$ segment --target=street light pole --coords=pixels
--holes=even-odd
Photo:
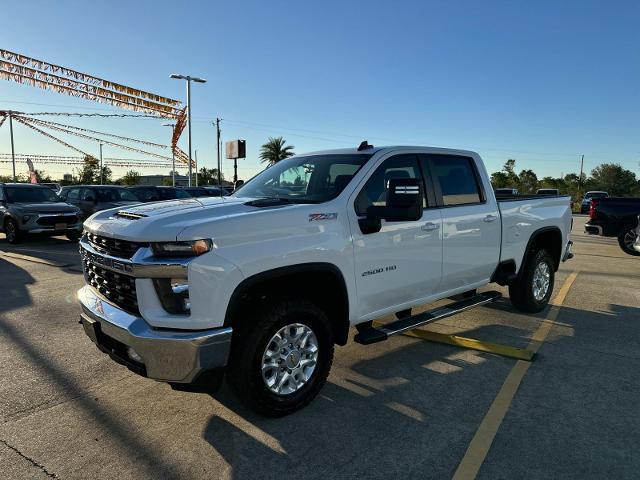
[[[175,154],[172,147],[172,186],[175,187]],[[163,124],[163,126],[168,126],[172,128],[172,139],[175,132],[175,124],[167,123],[168,124]]]
[[[197,188],[198,184],[198,170],[197,149],[195,149],[195,185]]]
[[[8,113],[9,119],[10,134],[11,150],[12,155],[13,173],[13,182],[17,182],[16,171],[15,157],[14,146],[13,127],[12,124],[12,112],[10,109]]]
[[[199,83],[206,83],[206,80],[201,78],[196,77],[192,77],[188,75],[172,74],[171,73],[170,78],[175,79],[181,79],[187,81],[187,107],[188,139],[188,157],[189,161],[188,174],[189,174],[188,185],[191,186],[192,170],[192,163],[191,154],[192,150],[191,135],[191,122],[190,87],[191,81]]]
[[[101,143],[99,144],[100,152],[100,185],[103,185],[103,161],[102,150],[103,144]]]

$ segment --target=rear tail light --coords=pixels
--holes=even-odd
[[[589,216],[592,220],[596,218],[596,207],[598,203],[598,201],[596,200],[591,200],[589,211]]]

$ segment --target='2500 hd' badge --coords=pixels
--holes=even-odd
[[[335,212],[333,213],[317,213],[309,214],[309,222],[317,221],[330,220],[336,220],[339,213]]]

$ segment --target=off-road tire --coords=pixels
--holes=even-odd
[[[630,224],[622,228],[618,236],[618,242],[621,249],[626,253],[630,255],[636,256],[640,256],[640,253],[633,249],[632,245],[627,245],[627,235],[633,234],[632,235],[635,240],[635,230],[637,226]]]
[[[319,392],[325,383],[333,361],[334,343],[331,324],[325,312],[313,303],[303,299],[288,297],[262,304],[253,309],[253,313],[248,313],[239,325],[235,325],[226,377],[227,381],[240,400],[253,410],[265,416],[278,417],[290,414],[302,408],[311,402]],[[313,331],[318,343],[318,356],[315,369],[307,383],[295,392],[285,395],[279,395],[271,391],[264,382],[261,371],[262,357],[269,341],[282,327],[295,323],[306,325]]]
[[[517,309],[524,312],[535,313],[542,311],[548,304],[553,291],[555,274],[555,264],[553,259],[549,253],[544,249],[540,249],[532,252],[526,259],[518,279],[509,285],[509,294],[512,305]],[[538,300],[534,297],[533,290],[534,274],[537,267],[542,262],[546,262],[549,269],[550,278],[548,290],[542,299]]]

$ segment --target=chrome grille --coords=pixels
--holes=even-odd
[[[92,261],[89,256],[83,256],[83,269],[86,282],[94,288],[107,299],[119,307],[135,315],[140,315],[138,306],[135,282],[135,278],[131,276],[109,270]]]
[[[137,251],[139,248],[149,245],[144,243],[131,242],[129,241],[106,237],[88,233],[87,235],[87,239],[93,248],[97,251],[104,254],[125,259],[130,259]]]

